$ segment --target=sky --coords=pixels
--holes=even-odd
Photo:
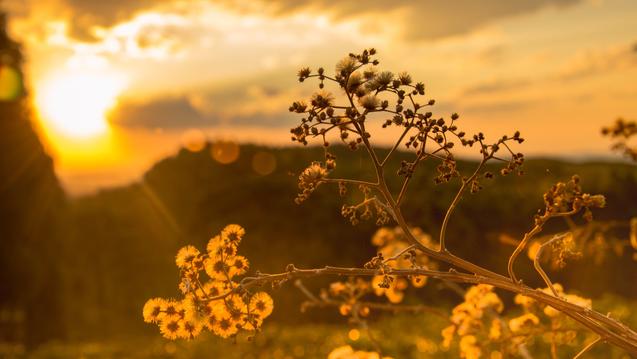
[[[609,155],[609,142],[600,137],[600,128],[619,116],[636,117],[637,106],[637,1],[631,0],[423,0],[322,1],[296,0],[138,0],[4,0],[0,5],[10,16],[10,34],[23,45],[27,61],[25,67],[30,96],[39,115],[37,125],[55,162],[56,170],[69,193],[87,193],[100,187],[117,185],[136,180],[158,160],[175,153],[182,145],[196,151],[201,140],[248,142],[278,146],[290,145],[289,130],[300,119],[286,110],[293,101],[310,95],[316,87],[296,81],[296,71],[302,66],[333,68],[335,63],[349,53],[375,46],[383,70],[406,71],[426,85],[427,95],[437,100],[432,112],[439,117],[459,112],[462,126],[467,132],[483,131],[489,137],[520,130],[526,139],[520,150],[528,156],[554,156],[578,159]],[[378,144],[390,143],[392,132],[378,135]]]

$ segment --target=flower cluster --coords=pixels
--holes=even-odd
[[[302,172],[299,176],[298,186],[300,191],[295,200],[296,203],[299,204],[309,198],[309,197],[314,191],[325,179],[330,171],[334,168],[335,164],[334,159],[330,159],[331,161],[328,160],[327,164],[323,164],[319,162],[314,162],[304,170]]]
[[[549,191],[544,194],[545,214],[552,215],[571,212],[576,213],[583,209],[584,211],[584,218],[589,221],[592,220],[592,213],[590,208],[603,208],[605,205],[605,197],[602,195],[591,195],[587,193],[583,193],[580,184],[579,176],[575,175],[567,182],[559,182],[553,186]]]
[[[241,330],[254,331],[259,329],[264,319],[270,315],[273,309],[273,299],[265,292],[252,293],[242,287],[235,278],[247,272],[248,262],[246,258],[237,254],[237,248],[246,231],[239,225],[231,224],[225,227],[222,232],[208,241],[206,253],[201,253],[196,247],[188,245],[178,251],[175,261],[180,271],[180,279],[179,288],[183,295],[181,299],[172,299],[154,298],[147,301],[143,308],[144,321],[157,324],[163,336],[169,339],[192,339],[201,333],[204,328],[223,338],[234,336]]]
[[[459,337],[459,346],[461,357],[466,358],[479,358],[482,354],[484,350],[489,349],[484,347],[484,342],[497,341],[501,339],[503,326],[498,314],[502,312],[505,307],[499,297],[493,291],[493,287],[485,284],[480,284],[469,288],[464,297],[464,302],[453,308],[450,320],[452,324],[442,330],[442,334],[443,338],[442,347],[448,349],[451,345],[455,336]],[[498,350],[493,350],[491,355],[497,355]]]
[[[371,281],[360,278],[350,278],[345,281],[332,282],[328,289],[321,292],[320,297],[322,304],[330,304],[338,306],[339,312],[342,316],[350,317],[355,320],[367,317],[374,308],[393,310],[399,310],[395,307],[390,306],[402,302],[405,295],[404,291],[411,285],[416,288],[422,288],[427,282],[427,276],[413,276],[406,278],[393,275],[381,274],[373,277]],[[436,269],[437,265],[424,255],[417,255],[416,251],[412,250],[399,227],[393,228],[382,227],[372,236],[372,244],[378,248],[378,255],[365,264],[364,268],[371,268],[380,269],[385,272],[394,269],[407,269],[411,268]],[[420,242],[433,249],[433,244],[430,237],[418,228],[413,228],[412,232]],[[366,297],[374,295],[384,297],[390,302],[389,306],[377,302],[363,301]],[[315,305],[315,302],[306,302],[307,306]]]
[[[372,238],[372,244],[378,248],[378,254],[377,259],[381,259],[381,267],[385,269],[407,269],[411,268],[430,269],[437,269],[436,263],[430,261],[428,257],[423,255],[419,255],[415,250],[409,250],[411,248],[400,227],[390,228],[385,227],[378,230]],[[408,283],[417,288],[423,287],[427,281],[427,276],[412,276],[408,279],[391,275],[378,275],[373,277],[372,281],[372,285],[377,296],[384,296],[392,303],[397,303],[401,302],[404,296],[404,290],[408,287]],[[421,243],[428,247],[433,249],[434,245],[430,236],[426,234],[419,228],[413,228],[412,233]]]
[[[550,250],[539,259],[542,261],[550,263],[552,269],[561,269],[565,267],[567,263],[567,261],[581,258],[583,254],[575,240],[575,236],[574,232],[568,232],[563,234],[555,236],[552,236],[552,239],[542,238],[532,243],[529,247],[527,252],[530,259],[535,260],[542,246],[541,242],[550,243]]]
[[[334,302],[338,303],[338,309],[340,314],[344,316],[351,316],[355,318],[366,317],[370,314],[370,307],[365,303],[361,302],[362,298],[371,292],[371,286],[369,281],[359,278],[351,278],[346,281],[340,281],[331,283],[327,291],[321,291],[321,299],[327,302]]]
[[[523,312],[516,316],[507,318],[503,317],[504,306],[497,294],[493,292],[493,287],[485,284],[479,284],[469,288],[465,295],[465,300],[454,308],[450,317],[451,324],[442,330],[442,347],[449,349],[456,338],[461,357],[466,358],[480,358],[485,356],[492,358],[501,358],[511,355],[519,355],[526,351],[526,346],[533,343],[539,335],[547,345],[555,346],[575,344],[579,329],[572,320],[564,314],[549,306],[538,302],[531,298],[517,294],[513,301],[522,308]],[[555,287],[563,300],[579,305],[585,308],[591,308],[591,300],[571,294],[565,294],[561,285],[555,283]],[[553,294],[549,288],[541,289],[548,294]]]
[[[629,121],[621,118],[618,118],[612,126],[602,128],[602,134],[616,140],[612,147],[613,149],[621,152],[633,161],[637,161],[637,147],[629,144],[629,140],[637,135],[637,122],[633,121]]]
[[[372,194],[372,190],[367,186],[363,185],[359,185],[360,192],[364,195],[364,199],[357,204],[351,205],[344,204],[341,209],[341,215],[349,220],[352,225],[357,225],[362,220],[371,220],[375,215],[376,221],[376,225],[381,226],[387,224],[391,219],[386,207],[376,196]],[[339,183],[339,192],[346,190],[346,186]]]

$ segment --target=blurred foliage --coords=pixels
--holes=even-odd
[[[70,321],[67,304],[72,283],[76,278],[72,271],[74,259],[71,251],[74,246],[73,240],[67,231],[70,226],[67,199],[54,173],[52,160],[45,152],[31,124],[32,115],[26,99],[21,92],[12,91],[12,96],[0,95],[0,342],[8,341],[32,344],[54,338],[62,338],[66,332],[66,326]],[[17,84],[13,87],[21,90],[21,67],[23,59],[19,44],[9,38],[6,31],[6,17],[0,12],[0,71],[10,69],[19,75]]]
[[[116,340],[91,341],[72,343],[55,342],[44,345],[28,354],[28,358],[39,359],[76,358],[98,359],[125,358],[167,358],[184,359],[205,357],[279,359],[306,358],[326,358],[332,349],[344,345],[349,345],[358,350],[373,350],[374,346],[365,332],[361,332],[358,340],[352,340],[349,326],[343,325],[308,323],[291,327],[290,325],[269,323],[253,341],[247,341],[246,337],[239,337],[236,343],[216,337],[207,333],[192,341],[170,341],[157,336],[133,336]],[[447,351],[441,346],[441,329],[448,324],[445,320],[433,315],[422,314],[396,315],[379,318],[373,322],[371,329],[374,336],[383,339],[383,354],[397,358],[458,358],[458,352],[454,349]],[[637,315],[628,309],[637,305],[637,301],[628,301],[624,298],[611,295],[605,295],[594,304],[600,311],[620,314],[621,320],[634,327],[637,323]],[[603,344],[598,344],[587,354],[586,358],[629,358],[616,348]],[[540,345],[529,347],[532,357],[546,357],[547,347]],[[571,347],[563,348],[565,357],[572,357],[581,347],[581,341]]]

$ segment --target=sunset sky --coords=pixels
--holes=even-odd
[[[27,79],[31,96],[40,115],[40,127],[59,174],[71,193],[82,193],[100,186],[126,183],[137,178],[157,160],[175,153],[180,146],[204,138],[281,145],[290,145],[289,129],[298,119],[286,111],[291,102],[308,94],[315,88],[297,81],[294,74],[302,66],[331,68],[345,54],[372,46],[378,49],[382,68],[397,72],[405,70],[426,84],[427,94],[438,101],[433,112],[444,117],[457,111],[467,132],[479,130],[494,136],[519,129],[527,140],[520,149],[529,156],[548,155],[581,159],[588,156],[608,156],[609,142],[600,137],[599,128],[620,116],[637,118],[637,0],[506,0],[410,1],[406,0],[340,1],[266,0],[245,1],[105,0],[4,0],[1,5],[10,15],[10,34],[24,45]]]

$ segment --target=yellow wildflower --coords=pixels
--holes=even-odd
[[[164,301],[162,311],[163,311],[166,318],[167,319],[179,319],[180,317],[180,313],[181,313],[183,309],[181,303],[174,300],[169,300],[171,301]]]
[[[527,309],[531,307],[535,302],[535,300],[527,296],[521,295],[522,294],[517,294],[514,298],[514,302],[519,305]]]
[[[245,234],[245,229],[239,225],[235,224],[230,224],[223,229],[221,233],[221,237],[223,241],[229,244],[238,245],[241,240]]]
[[[192,339],[198,335],[199,335],[203,327],[203,323],[197,320],[193,319],[184,319],[180,324],[180,331],[179,336],[188,339]]]
[[[500,339],[502,332],[502,324],[500,320],[498,319],[493,319],[491,325],[489,332],[489,339],[496,340]]]
[[[218,257],[212,258],[213,257],[206,259],[204,264],[204,268],[206,272],[210,277],[211,279],[221,281],[228,281],[228,275],[229,267],[228,263],[224,260]]]
[[[187,267],[191,265],[194,259],[198,257],[200,253],[198,249],[191,245],[186,246],[181,248],[178,252],[175,259],[177,267],[182,269]]]
[[[143,308],[143,317],[145,322],[150,323],[156,323],[162,319],[164,315],[162,308],[165,304],[165,300],[161,298],[155,298],[148,300],[145,304]]]
[[[160,331],[163,336],[168,339],[173,340],[178,338],[181,331],[182,326],[180,320],[176,318],[167,318],[160,323]]]
[[[218,281],[207,281],[203,286],[203,291],[205,292],[205,296],[208,297],[216,297],[226,293],[227,291],[223,283]]]
[[[265,292],[258,292],[250,298],[249,305],[249,311],[256,313],[262,318],[266,318],[272,313],[273,309],[273,301],[269,294]]]
[[[476,345],[478,339],[473,335],[466,335],[461,338],[459,343],[460,351],[460,357],[470,359],[475,359],[480,358],[481,354],[481,350],[479,346]]]
[[[530,327],[534,325],[538,325],[540,321],[536,314],[528,313],[521,316],[514,318],[509,321],[509,328],[513,333],[517,333]]]
[[[248,261],[245,257],[241,256],[236,256],[228,261],[229,265],[228,273],[231,278],[237,275],[240,275],[245,274],[249,266],[249,262]]]
[[[229,313],[221,313],[218,317],[212,328],[213,332],[223,338],[227,338],[237,333],[238,329],[235,322],[232,319]]]
[[[456,329],[455,325],[452,325],[445,327],[442,331],[443,342],[442,343],[443,348],[448,349],[450,348]]]

